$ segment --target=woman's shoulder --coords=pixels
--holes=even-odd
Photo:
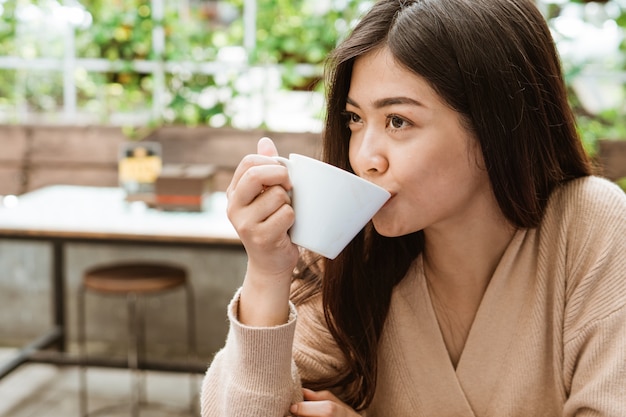
[[[600,202],[610,200],[614,200],[622,204],[626,204],[626,195],[622,189],[615,183],[605,178],[591,175],[579,178],[569,181],[563,184],[555,190],[555,194],[563,198],[567,198],[574,199],[581,202]]]
[[[614,183],[601,177],[590,176],[571,181],[555,190],[549,202],[549,206],[541,228],[544,268],[553,267],[552,279],[559,275],[564,278],[564,292],[567,308],[565,322],[566,340],[571,340],[596,323],[602,323],[604,319],[619,311],[623,312],[626,304],[626,258],[623,253],[626,248],[626,194]]]
[[[626,194],[615,184],[606,179],[594,176],[589,176],[574,180],[562,185],[554,191],[550,199],[539,233],[544,259],[551,264],[558,264],[560,258],[563,262],[569,297],[576,288],[597,288],[614,285],[622,286],[625,268],[624,248],[626,248]],[[603,285],[589,285],[592,281]]]
[[[548,203],[546,217],[555,217],[570,221],[578,222],[582,225],[592,223],[596,227],[605,222],[613,224],[621,219],[623,223],[626,219],[626,193],[614,183],[604,178],[596,176],[587,176],[567,182],[555,189]]]
[[[587,176],[570,181],[556,188],[551,196],[542,221],[537,232],[539,247],[544,259],[549,259],[552,264],[561,259],[568,264],[567,269],[570,273],[595,264],[599,260],[620,257],[626,244],[626,194],[614,183],[596,176]]]

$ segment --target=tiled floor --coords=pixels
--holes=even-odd
[[[59,366],[44,364],[25,364],[0,381],[0,417],[79,417],[79,369],[71,366]],[[159,372],[146,372],[146,385],[148,400],[152,405],[141,409],[140,417],[178,417],[198,415],[198,394],[201,381],[201,375]],[[127,403],[130,397],[131,377],[127,370],[100,368],[88,368],[89,411],[110,405]],[[129,416],[131,411],[126,407],[95,414],[99,416]],[[0,361],[8,352],[0,350]],[[190,403],[195,406],[194,412],[190,413]],[[153,406],[157,400],[159,406]],[[190,399],[193,392],[194,398]]]

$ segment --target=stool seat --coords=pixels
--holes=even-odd
[[[99,292],[116,294],[135,293],[153,293],[173,289],[186,283],[187,275],[184,269],[170,265],[150,263],[130,263],[128,264],[118,264],[95,267],[87,271],[83,277],[83,283],[86,289]]]
[[[139,417],[141,408],[148,405],[144,378],[140,364],[145,360],[146,353],[145,326],[145,316],[142,299],[149,295],[184,288],[187,323],[187,350],[188,360],[196,355],[195,315],[194,298],[191,281],[185,268],[166,263],[141,261],[130,262],[126,261],[95,266],[85,271],[78,289],[78,317],[79,327],[78,338],[81,362],[80,369],[80,416],[85,417],[102,413],[120,405],[109,406],[90,411],[88,405],[86,329],[86,294],[101,295],[122,296],[126,298],[128,314],[127,366],[134,376],[134,381],[131,386],[130,416]],[[197,416],[195,396],[196,388],[192,374],[190,385],[190,415]]]

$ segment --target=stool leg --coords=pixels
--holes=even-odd
[[[86,364],[87,360],[86,347],[85,311],[85,289],[83,285],[79,285],[78,290],[78,333],[79,355],[79,405],[80,415],[83,417],[87,416],[88,401],[87,396],[87,385]]]
[[[138,369],[140,369],[141,363],[146,361],[146,329],[145,322],[146,318],[145,309],[145,303],[143,297],[137,297],[137,323],[136,327],[137,343],[137,361]],[[137,374],[138,394],[138,399],[140,404],[147,404],[146,381],[145,372],[139,370]]]
[[[129,370],[131,374],[132,395],[131,402],[131,413],[132,417],[139,417],[139,387],[137,383],[137,379],[139,370],[138,361],[137,343],[138,339],[137,328],[137,310],[136,312],[137,296],[134,292],[127,295],[128,319],[128,335],[127,362]]]
[[[197,346],[196,331],[195,308],[195,301],[193,288],[189,280],[186,285],[187,311],[187,361],[191,363],[197,359]],[[194,415],[197,407],[196,400],[197,389],[196,384],[196,376],[192,373],[190,376],[190,412]]]

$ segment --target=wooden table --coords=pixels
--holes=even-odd
[[[50,242],[52,250],[51,278],[52,284],[53,325],[50,330],[18,351],[14,358],[0,365],[0,379],[21,365],[32,360],[44,349],[54,347],[61,355],[45,355],[47,362],[68,362],[64,355],[66,344],[65,289],[65,246],[69,243],[79,243],[115,245],[151,245],[185,247],[227,247],[241,249],[241,242],[225,214],[226,200],[224,193],[214,193],[205,200],[203,212],[169,212],[148,208],[142,203],[125,201],[124,191],[119,188],[72,186],[57,185],[43,188],[20,196],[15,206],[0,206],[0,239],[36,240]]]

